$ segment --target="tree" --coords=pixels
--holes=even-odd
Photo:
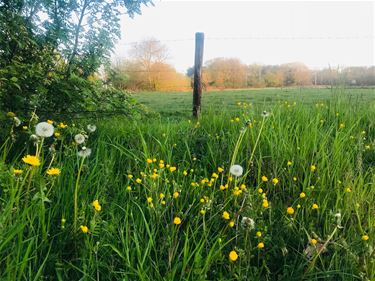
[[[247,78],[247,69],[246,65],[242,64],[240,60],[235,58],[215,58],[215,59],[208,61],[205,66],[204,71],[209,81],[209,85],[220,88],[242,88],[247,86],[246,80]]]
[[[56,89],[60,89],[59,84],[69,85],[72,78],[72,83],[79,81],[75,78],[86,79],[96,71],[108,59],[116,41],[120,36],[120,16],[126,13],[131,17],[141,12],[141,5],[152,4],[151,0],[53,0],[0,0],[0,97],[4,108],[15,110],[15,107],[21,107],[50,100]],[[87,91],[80,89],[75,97]],[[72,84],[67,90],[75,89]],[[86,84],[80,81],[79,86]]]
[[[133,45],[129,53],[130,58],[136,66],[138,64],[138,71],[142,72],[146,75],[148,83],[149,89],[155,90],[155,82],[153,79],[153,75],[152,71],[156,71],[152,69],[155,64],[164,64],[167,60],[169,56],[168,53],[168,48],[163,44],[159,41],[153,38],[149,38],[151,39],[146,39],[140,42]]]

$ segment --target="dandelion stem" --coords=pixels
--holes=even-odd
[[[78,229],[77,228],[77,223],[78,205],[78,195],[79,183],[82,169],[85,157],[82,157],[82,158],[78,171],[75,187],[74,194],[74,230]]]

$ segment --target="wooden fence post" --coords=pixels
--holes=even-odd
[[[201,106],[202,84],[202,68],[203,60],[204,38],[204,33],[196,33],[195,36],[195,56],[194,73],[194,77],[193,100],[193,116],[194,118],[198,118],[200,114],[201,110]]]

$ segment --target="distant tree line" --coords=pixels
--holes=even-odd
[[[299,87],[310,86],[335,85],[364,86],[375,86],[375,67],[366,67],[326,68],[318,70],[312,70],[302,63],[297,62],[278,65],[264,65],[256,64],[246,65],[236,58],[216,58],[206,62],[203,68],[202,80],[204,89],[226,89],[268,87],[290,87],[295,86]],[[107,80],[117,88],[136,91],[141,90],[158,91],[191,90],[194,71],[192,67],[188,69],[185,75],[178,73],[172,65],[168,64],[168,48],[159,41],[154,39],[148,39],[133,45],[126,60],[119,60],[113,63],[111,69],[107,71]]]

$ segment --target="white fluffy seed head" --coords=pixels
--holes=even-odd
[[[37,124],[35,128],[36,135],[37,135],[40,137],[50,137],[53,135],[54,131],[54,127],[53,125],[46,122],[41,122]]]
[[[236,165],[231,166],[230,169],[230,173],[234,176],[238,177],[242,175],[243,174],[243,170],[242,166],[236,164]]]
[[[76,134],[78,135],[75,135],[74,139],[77,144],[81,144],[84,143],[85,139],[84,135],[80,134]]]

